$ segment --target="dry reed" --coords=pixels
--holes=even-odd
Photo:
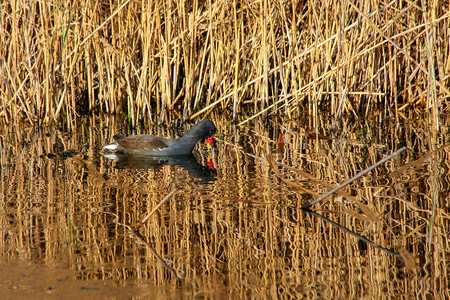
[[[450,2],[422,1],[417,2],[360,0],[351,3],[327,0],[301,1],[177,1],[68,1],[6,0],[0,6],[0,115],[3,122],[40,124],[60,121],[73,129],[78,116],[87,113],[114,114],[123,112],[132,125],[140,120],[164,122],[171,118],[188,119],[207,114],[212,110],[231,110],[234,118],[244,122],[250,118],[276,112],[289,116],[305,111],[314,116],[320,111],[328,111],[337,118],[345,114],[366,117],[375,109],[382,109],[387,117],[409,118],[408,110],[419,109],[436,130],[439,125],[439,114],[448,111],[450,76],[450,48],[448,35]]]

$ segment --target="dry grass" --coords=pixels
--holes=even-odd
[[[290,116],[302,109],[313,115],[323,109],[338,117],[344,114],[367,116],[375,109],[383,109],[388,117],[411,118],[415,108],[425,112],[424,116],[437,130],[439,123],[439,113],[447,112],[450,81],[450,48],[448,35],[450,2],[422,1],[415,2],[401,1],[383,2],[368,0],[345,2],[327,0],[317,1],[128,1],[79,1],[5,0],[0,5],[0,114],[2,121],[17,123],[24,119],[33,125],[63,120],[70,128],[75,124],[77,116],[89,112],[111,114],[123,111],[132,124],[143,118],[151,122],[158,119],[162,122],[172,117],[186,119],[207,114],[211,111],[228,109],[241,121],[267,113],[277,112]]]

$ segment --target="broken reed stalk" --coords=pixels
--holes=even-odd
[[[401,254],[397,253],[394,251],[384,247],[372,241],[366,237],[359,234],[323,216],[315,212],[308,209],[305,209],[306,212],[312,215],[321,219],[325,222],[330,224],[335,227],[342,230],[347,233],[355,237],[369,245],[373,246],[373,247],[383,251],[400,259],[403,260],[403,258]]]
[[[137,231],[141,228],[144,224],[164,203],[168,201],[173,194],[179,189],[175,188],[164,198],[164,199],[160,201],[156,207],[142,219],[140,223],[135,226],[134,230]]]
[[[363,203],[357,198],[344,191],[336,191],[338,194],[346,198],[362,210],[368,219],[375,222],[380,220],[380,216],[372,209],[367,205]],[[272,154],[267,154],[266,158],[275,174],[278,178],[288,185],[292,186],[315,197],[319,197],[319,195],[311,190],[307,189],[300,185],[296,183],[290,181],[282,177],[279,173],[271,155]],[[308,173],[294,168],[284,164],[277,163],[282,167],[294,172],[304,177],[329,189],[333,189],[332,185],[319,179]]]
[[[177,281],[182,282],[185,278],[175,271],[175,270],[155,249],[137,230],[134,230],[133,233],[140,241],[144,243],[147,248],[151,251],[156,258],[169,272],[173,274],[174,277]]]
[[[392,154],[379,161],[373,165],[366,169],[362,171],[353,177],[349,179],[337,187],[331,190],[325,194],[318,198],[306,204],[301,207],[303,209],[307,209],[313,205],[319,202],[346,186],[363,176],[379,166],[384,163],[396,156],[405,150],[406,150],[406,147],[403,147],[398,150]]]

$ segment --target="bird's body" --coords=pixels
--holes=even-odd
[[[203,120],[194,126],[182,137],[178,139],[168,139],[152,135],[141,135],[126,137],[115,135],[113,138],[117,141],[103,147],[104,149],[113,150],[130,154],[156,156],[170,156],[191,154],[194,147],[199,140],[210,138],[216,133],[216,126],[209,120]]]

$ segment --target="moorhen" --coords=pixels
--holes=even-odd
[[[141,135],[126,137],[115,135],[113,138],[117,141],[103,147],[103,149],[114,150],[130,154],[156,156],[171,156],[191,154],[194,147],[200,139],[207,139],[208,146],[211,146],[214,135],[216,131],[216,127],[212,121],[205,119],[194,126],[182,137],[178,139],[168,139],[151,135]]]

